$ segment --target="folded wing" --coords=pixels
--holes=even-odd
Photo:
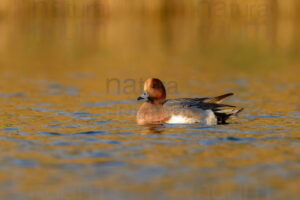
[[[173,99],[169,99],[165,101],[164,105],[167,109],[167,110],[172,112],[175,114],[180,114],[180,111],[181,113],[183,109],[191,109],[195,108],[205,110],[212,110],[216,116],[218,121],[218,124],[226,124],[226,120],[230,117],[236,115],[244,109],[242,108],[235,108],[237,107],[231,105],[221,104],[220,103],[231,96],[233,96],[233,93],[228,93],[226,94],[214,97],[196,98],[189,98]]]

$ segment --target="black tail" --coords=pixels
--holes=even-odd
[[[218,104],[220,103],[231,96],[235,95],[232,93],[228,93],[226,94],[214,97],[210,97],[203,100],[204,103],[214,103]]]
[[[239,112],[240,113],[243,109],[243,108],[238,109],[236,108],[230,108],[218,107],[220,108],[213,109],[213,111],[217,118],[218,124],[227,124],[226,120],[227,120],[232,116],[237,116]]]

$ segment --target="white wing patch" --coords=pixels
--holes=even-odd
[[[184,124],[195,123],[195,120],[191,120],[191,118],[188,118],[183,116],[177,115],[173,115],[169,121],[166,123],[173,124]]]
[[[217,120],[215,114],[210,110],[205,110],[203,113],[203,109],[201,113],[198,117],[189,117],[181,115],[174,115],[166,122],[169,124],[187,124],[200,123],[204,125],[215,125],[217,124]]]

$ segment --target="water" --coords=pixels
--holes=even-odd
[[[164,15],[139,13],[114,13],[102,16],[56,16],[56,12],[40,18],[29,9],[34,1],[30,1],[28,10],[24,9],[22,14],[12,16],[8,14],[1,18],[0,65],[0,142],[0,199],[7,199],[289,199],[299,198],[300,173],[299,102],[299,40],[295,37],[299,32],[297,16],[287,14],[287,21],[279,14],[295,0],[283,5],[279,4],[277,11],[263,18],[272,32],[260,32],[256,38],[242,33],[242,38],[234,37],[235,33],[229,32],[221,37],[209,28],[208,32],[215,35],[209,39],[202,31],[201,24],[217,24],[216,28],[227,22],[233,27],[239,27],[245,24],[244,19],[238,22],[225,15],[226,22],[221,18],[216,19],[205,15],[194,16],[177,10],[174,15],[169,11]],[[225,102],[245,108],[238,118],[232,119],[229,124],[207,127],[191,125],[138,126],[135,121],[135,115],[140,104],[135,99],[140,95],[143,82],[147,77],[160,77],[167,85],[169,98],[212,96],[234,91],[235,96]],[[44,9],[43,4],[39,4],[38,11]],[[255,16],[249,16],[249,20],[256,20]]]

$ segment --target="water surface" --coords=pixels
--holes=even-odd
[[[28,4],[4,5],[12,7],[11,12],[20,9],[18,14],[2,12],[1,25],[0,56],[0,142],[0,198],[9,199],[295,199],[299,197],[300,174],[299,99],[299,38],[299,30],[296,1],[288,1],[284,4],[273,1],[255,1],[253,15],[248,12],[251,5],[238,2],[243,16],[233,17],[227,12],[220,17],[208,15],[201,3],[198,10],[186,3],[182,10],[178,3],[145,5],[143,10],[141,4],[101,4],[98,10],[86,10],[92,1],[85,4],[36,4],[31,0]],[[232,91],[236,95],[226,102],[245,108],[238,118],[232,119],[229,124],[209,127],[188,125],[138,126],[135,121],[135,114],[140,104],[135,100],[140,94],[143,81],[149,77],[158,77],[168,84],[168,98],[213,96]],[[246,29],[240,29],[250,23],[263,27],[257,34],[251,25]],[[264,4],[269,12],[260,13]],[[45,6],[50,10],[46,15],[43,11]],[[123,12],[119,12],[119,6],[123,6]],[[92,14],[86,16],[82,10]],[[71,12],[76,8],[79,12]]]

